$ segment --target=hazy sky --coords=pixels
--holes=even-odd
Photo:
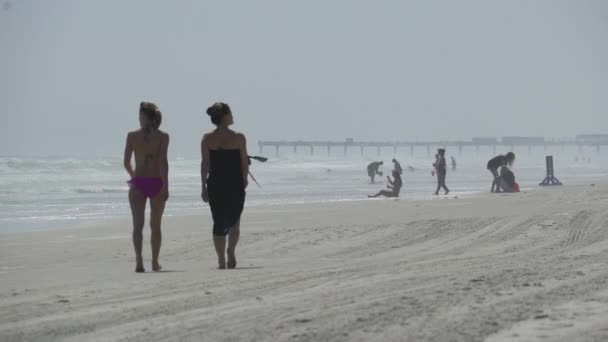
[[[367,139],[418,140],[431,138],[454,139],[482,136],[526,135],[571,136],[580,133],[608,133],[608,0],[534,1],[427,1],[366,1],[344,0],[270,1],[52,0],[0,0],[0,80],[0,101],[2,117],[0,128],[0,155],[121,155],[127,131],[138,126],[138,103],[143,100],[158,102],[164,114],[163,129],[171,134],[171,156],[198,156],[201,134],[212,127],[203,110],[214,101],[221,100],[232,105],[237,129],[247,133],[251,149],[259,139]]]

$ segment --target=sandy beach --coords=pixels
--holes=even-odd
[[[211,220],[206,208],[191,216],[165,218],[161,256],[164,272],[136,274],[130,236],[130,218],[74,229],[0,235],[0,341],[417,341],[608,341],[608,184],[587,184],[500,195],[486,194],[471,198],[441,197],[430,201],[382,200],[254,207],[244,212],[237,270],[217,270],[211,239]],[[149,271],[149,232],[146,227],[145,246],[146,267]]]

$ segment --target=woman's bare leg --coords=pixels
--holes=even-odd
[[[391,191],[386,190],[382,190],[377,193],[378,194],[372,195],[368,195],[369,198],[373,198],[381,196],[390,197],[394,197],[393,192]]]
[[[229,230],[228,239],[228,245],[227,254],[228,258],[227,267],[233,269],[236,267],[235,249],[238,243],[240,235],[240,220]]]
[[[378,197],[382,195],[382,191],[384,190],[382,190],[377,193],[373,195],[368,195],[368,198],[373,198]]]
[[[221,269],[225,269],[226,267],[225,254],[226,242],[226,238],[225,236],[221,236],[213,235],[213,240],[215,248],[218,258],[218,268]]]
[[[132,237],[136,259],[136,272],[144,272],[145,270],[143,264],[142,250],[143,236],[143,230],[145,218],[146,197],[141,194],[134,186],[131,186],[129,193],[129,199],[133,221],[133,226]]]
[[[161,221],[165,206],[165,202],[163,196],[158,195],[150,201],[151,205],[151,215],[150,219],[151,235],[152,263],[152,269],[155,271],[159,271],[161,268],[159,262],[158,262],[160,250],[162,242]]]

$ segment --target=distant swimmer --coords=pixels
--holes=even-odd
[[[452,171],[456,171],[456,168],[457,166],[455,158],[452,155],[451,158]]]
[[[435,191],[434,195],[438,195],[441,188],[445,189],[445,196],[451,191],[447,187],[445,183],[446,176],[447,172],[447,163],[445,157],[445,149],[441,148],[438,151],[438,157],[435,166],[436,171],[437,175],[437,182],[438,182],[436,191]]]
[[[377,161],[369,164],[367,167],[368,176],[371,178],[371,183],[374,184],[374,179],[376,175],[382,176],[383,174],[382,172],[378,170],[381,165],[383,165],[383,161]]]
[[[403,173],[403,172],[402,168],[400,164],[396,159],[392,159],[392,161],[394,164],[394,170],[398,172],[401,176]]]
[[[401,176],[397,170],[393,170],[392,173],[394,180],[391,180],[389,176],[387,176],[388,185],[387,186],[388,190],[381,190],[374,195],[368,195],[369,198],[373,198],[381,196],[390,197],[398,197],[401,189],[403,185],[402,181]]]
[[[487,164],[487,169],[491,172],[493,176],[493,180],[491,188],[491,192],[501,192],[500,188],[499,181],[500,176],[498,172],[498,169],[504,166],[511,166],[515,159],[515,155],[513,152],[509,152],[505,155],[499,155],[489,160]]]

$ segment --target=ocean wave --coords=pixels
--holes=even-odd
[[[96,159],[54,158],[0,158],[0,173],[15,172],[15,171],[24,172],[32,171],[34,172],[57,171],[66,171],[93,170],[122,169],[122,162],[119,158]]]
[[[91,194],[110,193],[124,193],[128,192],[128,188],[127,187],[121,188],[97,188],[93,187],[91,188],[78,188],[74,189],[74,192],[78,194]]]

